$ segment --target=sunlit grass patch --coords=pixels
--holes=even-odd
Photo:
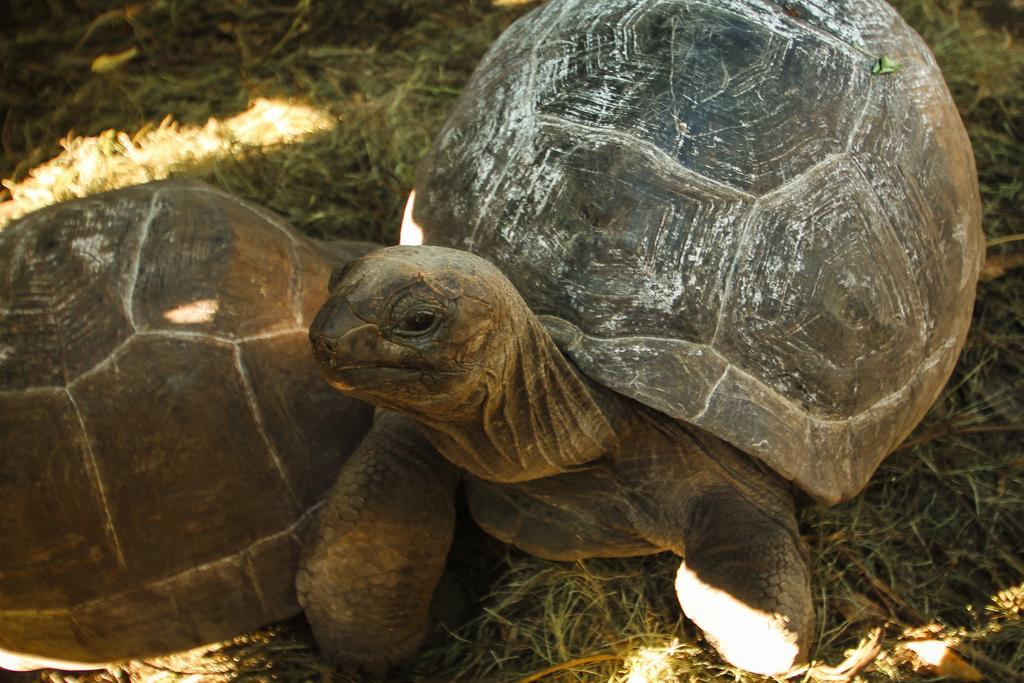
[[[400,1],[310,3],[162,0],[111,10],[107,2],[21,3],[0,24],[0,113],[0,177],[11,190],[0,187],[0,217],[15,212],[11,194],[29,191],[31,171],[58,161],[62,139],[91,147],[93,138],[106,155],[100,164],[115,175],[127,173],[113,166],[124,144],[158,128],[168,115],[180,130],[201,128],[210,120],[228,122],[262,99],[317,110],[340,124],[296,143],[249,149],[244,154],[212,157],[196,165],[185,159],[153,173],[195,176],[275,210],[309,234],[395,241],[405,199],[416,169],[472,67],[500,31],[530,5],[495,9],[486,2],[408,3]],[[90,67],[98,56],[120,54],[135,46],[138,55],[107,72],[97,73]],[[33,205],[48,203],[41,191],[32,196]]]
[[[224,160],[241,161],[257,153],[267,153],[317,134],[327,133],[338,124],[334,117],[311,106],[261,98],[257,98],[244,112],[223,120],[212,118],[204,125],[181,125],[168,115],[156,126],[148,124],[132,134],[109,130],[97,136],[64,138],[61,142],[64,151],[54,159],[32,169],[22,182],[2,181],[12,197],[7,210],[0,218],[0,225],[28,212],[58,201],[164,178],[183,171],[189,175],[200,175]]]

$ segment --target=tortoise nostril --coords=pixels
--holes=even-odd
[[[322,350],[331,354],[335,353],[337,346],[333,343],[333,340],[329,337],[321,336],[317,342]]]
[[[315,355],[319,357],[324,355],[333,356],[335,352],[336,348],[331,338],[323,334],[311,332],[310,339]]]

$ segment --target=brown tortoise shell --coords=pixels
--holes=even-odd
[[[300,235],[271,216],[200,183],[167,180],[60,204],[26,216],[0,232],[0,561],[0,649],[72,661],[101,662],[177,650],[220,639],[299,611],[293,586],[302,529],[344,461],[370,424],[371,408],[332,391],[321,378],[308,350],[307,326],[325,297],[331,267],[368,251],[365,245],[329,249]]]

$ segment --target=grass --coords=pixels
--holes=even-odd
[[[404,200],[416,166],[477,59],[503,28],[532,4],[379,0],[372,3],[292,1],[164,0],[117,7],[97,1],[0,2],[0,178],[0,222],[52,201],[173,174],[197,177],[272,208],[308,234],[394,241]],[[844,506],[804,510],[801,526],[812,552],[819,636],[807,680],[841,680],[833,668],[851,655],[871,662],[859,681],[931,681],[959,660],[994,681],[1010,681],[1024,672],[1024,392],[1024,273],[1012,270],[981,285],[971,334],[953,380],[924,423],[899,451],[886,460],[863,494]],[[468,525],[456,548],[453,566],[481,607],[475,619],[390,677],[396,680],[709,681],[758,681],[721,663],[681,616],[671,591],[676,562],[667,556],[560,564],[540,560],[487,541]],[[1024,7],[1019,0],[899,0],[896,5],[933,47],[970,132],[978,164],[992,263],[1019,263],[1024,231]],[[128,663],[90,680],[357,680],[320,660],[302,618],[215,647],[160,661]],[[59,673],[25,674],[23,680],[61,680]],[[943,670],[924,663],[935,654],[947,657]]]

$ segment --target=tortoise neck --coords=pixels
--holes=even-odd
[[[510,320],[502,363],[488,374],[480,404],[465,417],[453,420],[444,416],[421,420],[432,442],[445,457],[479,478],[501,482],[525,481],[566,472],[597,459],[617,447],[621,407],[610,392],[588,381],[559,350],[539,321],[522,303],[520,311]]]

